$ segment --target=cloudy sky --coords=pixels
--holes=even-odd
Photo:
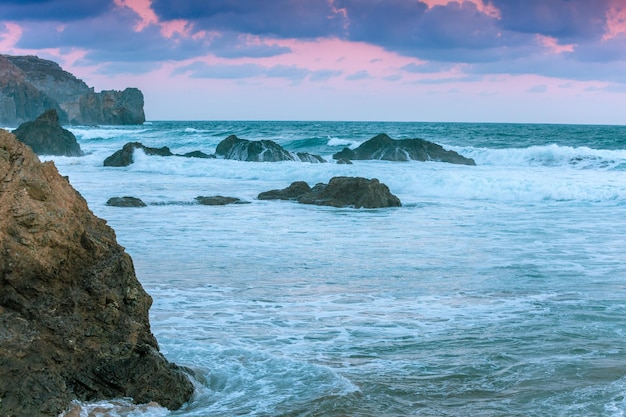
[[[15,55],[32,54],[55,61],[97,90],[139,87],[144,93],[148,120],[357,120],[527,122],[626,124],[626,0],[141,0],[0,0],[0,53]]]

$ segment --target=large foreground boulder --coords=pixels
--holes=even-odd
[[[333,177],[328,184],[319,183],[312,188],[305,182],[301,181],[295,182],[283,190],[273,190],[259,194],[257,199],[264,200],[280,199],[285,200],[295,200],[301,203],[337,207],[370,208],[401,207],[401,201],[389,191],[388,187],[377,179],[368,179],[361,177]]]
[[[295,153],[287,151],[281,146],[273,141],[269,140],[252,141],[245,139],[241,139],[234,135],[231,135],[218,144],[215,152],[216,156],[226,159],[230,159],[243,161],[264,162],[297,161],[315,163],[322,163],[326,162],[321,156],[305,153]]]
[[[74,400],[90,401],[131,396],[137,403],[156,402],[171,409],[179,408],[193,394],[193,386],[184,371],[164,358],[150,329],[148,313],[152,300],[137,280],[131,258],[117,242],[114,231],[90,211],[86,202],[57,171],[53,162],[41,163],[31,150],[6,131],[0,129],[0,416],[22,417],[57,416]]]
[[[395,140],[385,134],[380,134],[365,142],[355,149],[344,148],[342,151],[333,155],[333,159],[338,160],[374,160],[407,161],[413,160],[418,161],[436,161],[467,165],[476,165],[474,160],[463,156],[454,151],[445,149],[440,145],[421,139],[411,139]]]
[[[23,123],[17,129],[12,132],[20,141],[30,146],[34,152],[40,155],[80,156],[84,155],[75,136],[69,131],[65,129],[60,125],[57,111],[54,109],[48,109],[35,120]]]

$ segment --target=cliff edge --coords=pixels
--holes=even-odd
[[[117,242],[114,231],[90,211],[86,202],[64,177],[60,176],[53,162],[41,163],[33,152],[9,133],[0,129],[0,416],[57,416],[74,400],[90,401],[120,397],[132,397],[136,403],[156,402],[171,409],[178,408],[191,397],[193,387],[184,371],[164,358],[150,329],[148,313],[152,300],[136,278],[131,258]]]
[[[143,93],[135,88],[127,88],[122,91],[108,90],[97,93],[84,82],[60,67],[57,63],[34,56],[18,56],[0,55],[0,125],[9,126],[16,126],[27,121],[33,120],[47,109],[56,109],[61,123],[87,125],[101,124],[118,125],[141,124],[145,121]]]

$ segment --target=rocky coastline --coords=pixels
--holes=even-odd
[[[57,63],[34,56],[20,56],[0,55],[0,126],[16,126],[34,119],[49,109],[56,109],[61,124],[88,125],[119,125],[142,124],[145,120],[143,92],[136,88],[127,88],[121,91],[111,90],[96,92],[83,81],[61,68]]]
[[[187,370],[165,360],[151,331],[148,314],[152,300],[136,278],[132,259],[117,242],[114,231],[91,212],[82,196],[57,171],[53,162],[41,163],[32,150],[6,131],[0,129],[0,415],[16,417],[53,417],[66,410],[74,400],[87,401],[130,397],[138,404],[154,402],[171,409],[177,409],[190,399],[194,389]]]

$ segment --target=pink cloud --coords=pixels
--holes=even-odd
[[[626,36],[626,5],[620,0],[614,0],[612,6],[607,13],[606,19],[606,31],[603,37],[603,40],[608,40],[620,36]]]
[[[4,25],[6,30],[4,33],[0,33],[0,50],[5,51],[9,51],[14,49],[15,45],[20,38],[22,34],[22,28],[18,25],[14,23],[9,22],[5,22]]]
[[[473,3],[479,11],[487,15],[498,19],[501,17],[500,10],[497,8],[487,0],[486,2],[483,0],[420,0],[424,3],[430,8],[437,6],[445,6],[451,3],[457,3],[461,4],[466,3]]]
[[[574,44],[560,45],[557,39],[553,37],[537,34],[536,36],[538,43],[547,49],[552,53],[556,54],[560,54],[566,52],[574,52],[574,48],[578,45]]]

